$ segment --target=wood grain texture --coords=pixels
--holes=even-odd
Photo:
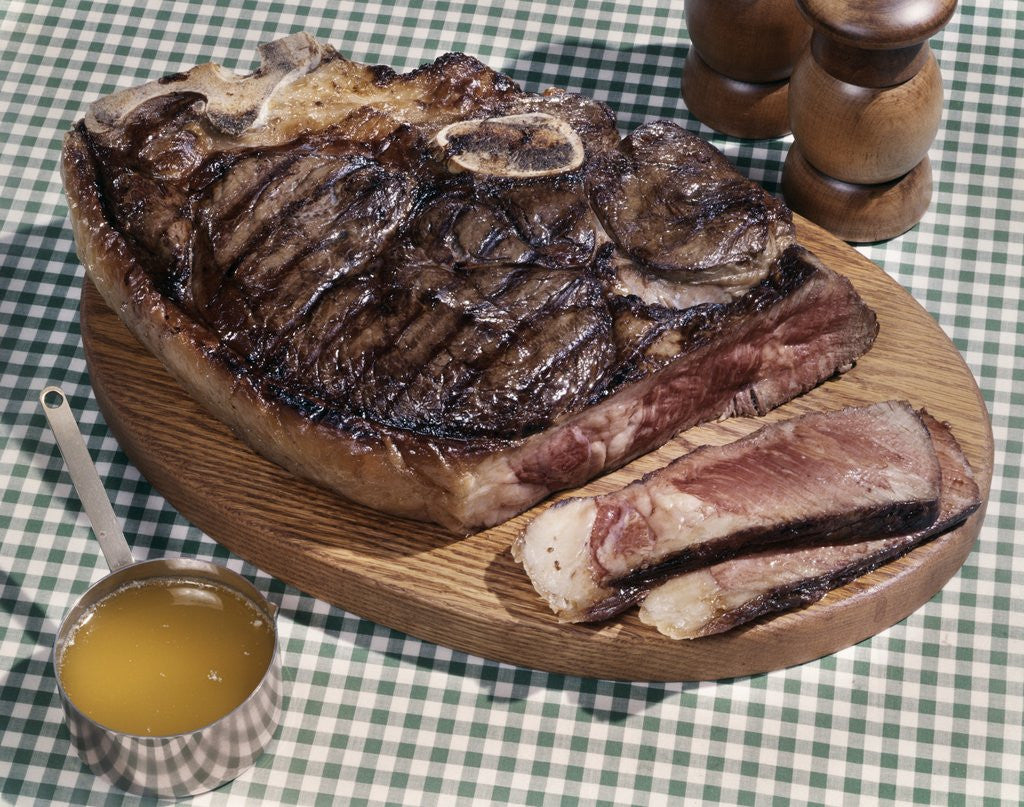
[[[684,102],[692,115],[714,130],[739,138],[756,139],[779,137],[789,132],[789,80],[766,83],[749,83],[725,76],[710,68],[695,49],[691,47],[684,63],[681,88]]]
[[[872,50],[854,47],[826,36],[819,31],[815,31],[811,38],[810,49],[814,59],[826,73],[843,82],[863,87],[879,88],[895,86],[911,79],[923,68],[931,53],[928,43],[921,43],[905,47],[882,50]]]
[[[186,396],[153,356],[144,350],[86,281],[81,306],[83,342],[96,397],[109,426],[132,461],[181,513],[220,543],[257,566],[311,594],[373,621],[442,645],[518,665],[583,676],[630,680],[701,680],[754,674],[811,660],[856,643],[905,618],[937,592],[965,561],[980,528],[983,513],[975,514],[964,526],[829,594],[817,604],[705,639],[678,642],[662,637],[631,614],[601,626],[559,625],[508,552],[510,542],[532,513],[458,541],[434,526],[396,519],[347,502],[291,475],[256,455]],[[882,331],[874,348],[850,371],[760,419],[736,419],[691,429],[656,451],[572,493],[594,494],[615,489],[699,444],[728,442],[770,421],[805,412],[903,397],[949,423],[975,469],[986,498],[991,479],[992,439],[987,411],[974,380],[955,348],[920,305],[879,269],[842,242],[804,219],[798,219],[799,237],[828,264],[846,273],[879,316]]]
[[[932,191],[932,176],[930,162],[927,156],[907,174],[891,182],[868,185],[846,183],[823,174],[810,165],[803,156],[799,144],[794,142],[788,150],[782,174],[782,192],[789,206],[843,240],[856,243],[867,243],[893,238],[913,227],[925,213],[930,203]]]
[[[706,64],[718,73],[743,82],[764,83],[784,80],[791,74],[798,58],[807,45],[812,29],[801,14],[793,0],[685,0],[684,13],[688,35]]]
[[[789,132],[788,99],[788,79],[810,38],[811,29],[792,0],[685,0],[684,12],[691,45],[684,63],[681,87],[684,102],[694,116],[717,131],[740,138],[757,139],[779,137]]]
[[[808,50],[798,63],[790,81],[789,122],[794,137],[808,162],[823,173],[846,182],[865,184],[888,182],[906,174],[925,157],[938,129],[941,118],[943,94],[941,76],[934,56],[930,53],[920,71],[912,78],[894,87],[880,88],[858,86],[841,81],[825,71]]]
[[[795,68],[791,80],[789,103],[790,127],[796,144],[788,157],[782,185],[787,202],[817,223],[851,241],[867,242],[895,237],[920,220],[931,199],[931,175],[927,155],[941,120],[943,101],[942,81],[938,66],[926,40],[946,25],[955,10],[956,0],[876,0],[854,3],[831,0],[796,0],[799,8],[815,28],[809,47]]]
[[[861,0],[854,2],[847,0],[796,0],[796,5],[812,24],[832,38],[857,47],[882,49],[903,47],[919,43],[931,37],[948,23],[956,8],[957,0]]]

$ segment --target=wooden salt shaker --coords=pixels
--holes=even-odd
[[[701,121],[719,132],[743,138],[765,138],[781,136],[789,131],[787,100],[790,74],[809,40],[812,29],[799,12],[793,0],[685,0],[684,13],[691,44],[683,69],[682,92],[687,108]]]
[[[790,82],[789,113],[794,140],[786,159],[782,180],[784,198],[792,208],[847,241],[868,242],[893,238],[916,224],[927,210],[932,192],[931,169],[927,154],[941,120],[943,92],[940,72],[927,40],[947,24],[955,9],[957,0],[863,0],[854,4],[843,0],[794,0],[814,26],[810,46],[796,66]]]

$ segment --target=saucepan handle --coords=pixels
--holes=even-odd
[[[98,540],[109,568],[114,571],[135,561],[122,531],[65,395],[59,387],[49,386],[41,391],[39,399],[84,509]]]

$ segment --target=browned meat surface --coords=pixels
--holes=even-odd
[[[941,475],[935,448],[923,421],[906,402],[887,402],[869,406],[810,414],[767,425],[755,433],[722,447],[701,447],[619,491],[597,497],[562,500],[532,521],[516,542],[513,550],[538,590],[561,619],[572,621],[602,620],[637,602],[650,588],[665,579],[768,544],[819,541],[834,542],[922,531],[937,519]]]
[[[465,530],[500,522],[557,489],[575,485],[654,447],[685,427],[724,415],[762,413],[846,368],[871,345],[878,325],[848,283],[795,244],[789,210],[739,174],[711,146],[667,121],[645,125],[620,142],[611,110],[593,100],[561,93],[531,95],[469,56],[450,54],[408,75],[356,64],[299,35],[270,46],[261,72],[233,81],[204,67],[102,100],[67,138],[63,168],[80,255],[105,298],[193,395],[262,453],[300,474],[371,506]]]
[[[790,211],[780,202],[737,174],[719,151],[673,124],[662,121],[641,127],[626,138],[618,149],[602,153],[587,176],[596,209],[605,227],[624,252],[651,271],[681,282],[747,286],[752,278],[761,277],[793,239]]]

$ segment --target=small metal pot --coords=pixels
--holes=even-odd
[[[272,739],[281,716],[282,684],[280,657],[277,647],[276,610],[248,581],[228,569],[203,561],[182,558],[149,560],[124,566],[93,585],[66,615],[57,634],[53,652],[58,688],[73,743],[84,764],[119,788],[134,793],[166,797],[180,797],[211,790],[237,777],[255,762]],[[275,645],[271,661],[259,684],[242,704],[213,723],[190,732],[161,736],[133,735],[109,729],[83,714],[68,696],[60,679],[60,658],[70,632],[87,609],[127,583],[158,578],[210,581],[236,590],[259,608],[274,626]]]
[[[79,495],[112,572],[91,587],[68,612],[59,629],[52,652],[57,684],[73,745],[83,762],[94,772],[129,793],[178,798],[207,791],[229,782],[251,766],[269,744],[280,721],[283,685],[276,621],[277,608],[243,577],[217,564],[183,557],[134,562],[62,390],[49,386],[39,396]],[[212,582],[227,587],[244,596],[265,614],[274,629],[274,653],[260,682],[241,705],[210,724],[185,733],[157,736],[127,734],[103,726],[81,712],[68,696],[60,679],[60,660],[70,633],[87,609],[128,583],[158,578]]]

